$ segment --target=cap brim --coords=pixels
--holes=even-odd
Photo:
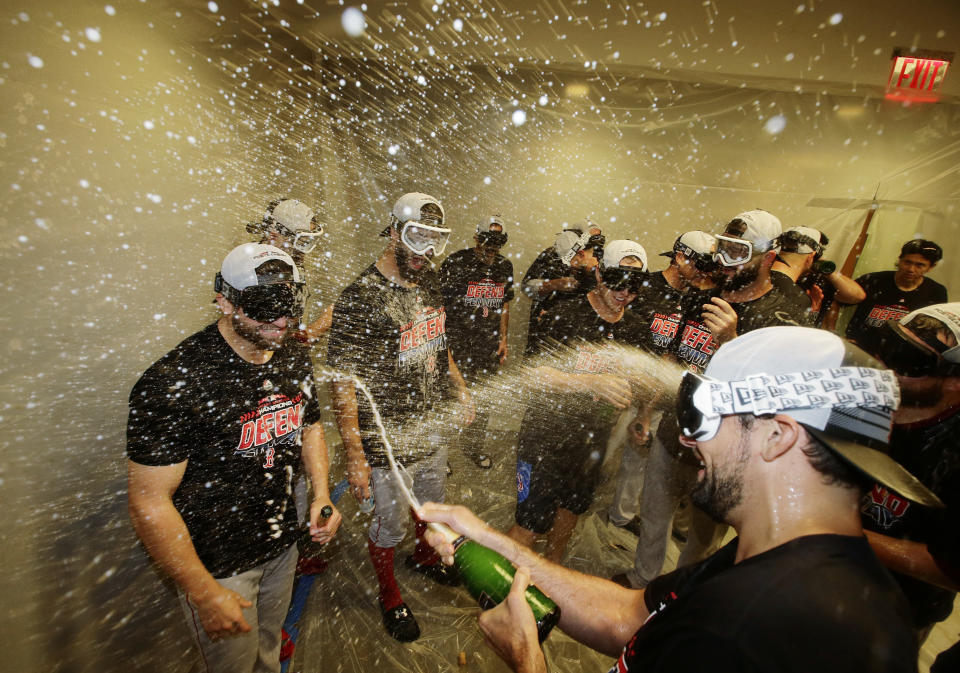
[[[830,448],[837,454],[864,474],[910,500],[927,507],[944,508],[942,500],[914,476],[888,455],[878,450],[847,440],[841,440],[828,435],[822,431],[803,424],[804,428],[819,441]]]
[[[661,256],[672,258],[674,257],[675,253],[674,251],[669,251],[661,253],[658,255]]]
[[[386,237],[390,235],[390,230],[392,226],[393,225],[388,225],[380,232],[379,236]]]

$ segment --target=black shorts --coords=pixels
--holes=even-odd
[[[578,515],[585,513],[592,502],[599,480],[609,436],[613,426],[607,422],[597,425],[584,421],[561,420],[555,415],[546,415],[540,410],[528,410],[524,417],[518,441],[517,480],[518,497],[515,518],[518,525],[539,535],[545,534],[552,527],[558,508],[564,508]]]

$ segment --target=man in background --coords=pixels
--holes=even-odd
[[[855,279],[865,291],[865,299],[859,302],[846,328],[846,337],[877,358],[882,355],[878,349],[879,336],[884,323],[889,320],[899,320],[912,311],[932,304],[945,303],[947,299],[946,287],[925,276],[942,259],[943,253],[939,245],[931,241],[920,239],[914,239],[903,244],[895,271],[882,271],[865,274]]]
[[[421,628],[402,596],[394,572],[395,549],[405,535],[409,524],[409,505],[395,476],[391,473],[384,444],[370,403],[355,382],[359,379],[366,385],[390,434],[397,460],[406,468],[410,488],[419,500],[443,500],[445,486],[447,445],[452,424],[468,425],[474,418],[469,393],[447,346],[446,315],[436,275],[430,268],[434,256],[442,253],[451,231],[444,224],[444,211],[438,199],[422,193],[407,193],[394,204],[389,225],[380,234],[390,239],[378,259],[342,292],[335,304],[327,357],[327,365],[348,375],[332,382],[332,402],[345,453],[348,480],[354,496],[361,503],[373,500],[373,516],[369,531],[368,548],[379,586],[378,598],[386,631],[402,643],[418,639]],[[460,583],[455,571],[439,563],[439,558],[422,538],[425,524],[415,519],[416,548],[405,565],[440,584],[453,585]],[[450,391],[462,406],[461,417],[444,419],[442,406]]]
[[[910,604],[912,622],[921,642],[935,624],[950,616],[960,584],[960,446],[957,442],[960,425],[960,303],[934,305],[914,310],[899,321],[889,321],[880,330],[879,349],[886,365],[896,372],[903,402],[895,414],[890,453],[943,501],[945,508],[926,508],[915,505],[901,493],[882,484],[875,484],[862,501],[863,521],[868,540],[879,558],[894,574]]]
[[[510,304],[514,297],[512,263],[499,252],[508,239],[503,220],[498,214],[483,218],[477,226],[473,247],[450,254],[440,267],[439,281],[447,316],[447,331],[454,360],[463,378],[473,390],[487,378],[496,374],[506,360]],[[479,404],[474,422],[460,434],[460,447],[479,468],[490,469],[492,460],[485,450],[485,435],[489,414],[485,404]]]

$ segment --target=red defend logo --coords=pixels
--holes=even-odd
[[[936,102],[939,98],[939,94],[948,68],[954,56],[953,52],[942,52],[896,48],[893,54],[892,63],[885,96],[889,100],[917,102]]]

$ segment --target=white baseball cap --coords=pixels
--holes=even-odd
[[[269,206],[264,218],[265,222],[271,219],[294,233],[313,230],[314,211],[310,207],[296,199],[284,199],[272,205],[272,211]]]
[[[443,226],[444,217],[445,217],[443,208],[439,200],[427,194],[415,192],[405,194],[398,199],[394,205],[392,210],[392,214],[400,224],[413,220],[419,222],[423,216],[422,210],[424,206],[431,204],[437,207],[440,212],[440,223],[423,222],[432,226]]]
[[[285,252],[274,246],[263,244],[247,243],[234,248],[224,259],[221,266],[220,275],[224,281],[234,289],[239,291],[257,285],[264,285],[280,282],[302,282],[298,268],[291,257]],[[271,260],[278,260],[289,266],[291,270],[289,274],[283,274],[257,275],[256,268]]]
[[[716,237],[712,234],[698,230],[692,230],[684,233],[677,238],[671,251],[666,251],[659,255],[673,259],[677,251],[689,255],[688,251],[709,257],[716,251],[717,241]]]
[[[620,266],[621,261],[626,257],[633,256],[639,259],[642,264],[642,270],[647,271],[647,257],[644,247],[634,241],[626,240],[615,240],[605,243],[603,250],[603,256],[601,262],[604,268],[614,268]]]
[[[476,234],[493,232],[507,234],[505,224],[502,217],[498,214],[494,214],[483,218],[477,225],[476,230]],[[499,229],[492,229],[495,225]]]
[[[738,214],[727,226],[725,235],[749,241],[753,244],[754,253],[764,252],[777,248],[776,241],[783,231],[781,222],[777,217],[764,210],[752,210]]]
[[[833,333],[814,328],[791,326],[778,326],[754,330],[723,345],[711,359],[704,374],[704,379],[738,383],[733,404],[772,406],[770,413],[781,413],[790,416],[803,425],[811,435],[866,475],[916,502],[930,506],[943,505],[931,491],[887,454],[893,413],[899,403],[899,389],[894,373],[861,350]]]
[[[825,244],[823,233],[814,228],[802,226],[788,228],[780,238],[780,246],[783,252],[794,252],[799,254],[822,253]]]

